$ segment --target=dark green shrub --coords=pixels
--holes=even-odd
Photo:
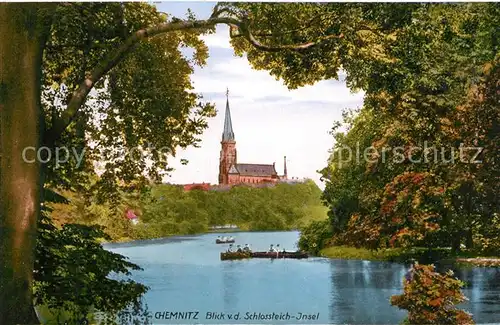
[[[299,249],[314,255],[318,255],[319,251],[325,247],[326,247],[327,242],[333,235],[332,228],[329,220],[324,220],[320,221],[314,221],[312,222],[301,230],[300,238],[298,244]]]

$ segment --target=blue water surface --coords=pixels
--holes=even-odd
[[[242,232],[226,234],[208,234],[196,236],[187,236],[105,245],[107,249],[126,256],[145,270],[132,273],[132,279],[151,287],[144,297],[155,324],[397,324],[405,317],[406,312],[390,305],[389,300],[392,295],[402,293],[402,280],[409,267],[396,263],[371,261],[312,258],[300,260],[286,259],[253,259],[234,261],[220,261],[220,252],[226,250],[228,245],[218,245],[214,243],[218,235],[235,236],[238,245],[250,244],[254,251],[268,250],[270,244],[278,244],[288,250],[295,250],[299,232]],[[467,288],[463,291],[471,301],[460,306],[472,313],[476,323],[495,323],[500,321],[500,270],[493,268],[454,270],[457,277],[467,282]]]

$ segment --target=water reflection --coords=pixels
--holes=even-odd
[[[283,312],[320,314],[320,319],[315,321],[304,321],[240,320],[235,323],[271,324],[312,323],[351,324],[397,324],[406,316],[406,312],[390,305],[389,299],[393,295],[402,293],[402,279],[410,266],[386,262],[350,260],[332,260],[317,258],[298,260],[277,260],[255,259],[240,261],[220,261],[220,251],[226,248],[214,244],[216,233],[189,238],[183,237],[175,239],[115,245],[107,248],[129,257],[131,261],[143,267],[144,271],[133,273],[133,278],[149,286],[151,290],[147,292],[145,297],[151,312],[198,310],[202,313],[211,312],[234,312],[279,313]],[[500,270],[492,268],[454,269],[456,276],[469,284],[464,292],[470,301],[460,307],[471,312],[476,323],[491,323],[499,320],[500,310]],[[254,250],[266,250],[272,242],[288,249],[297,241],[298,232],[237,233],[238,242],[253,244]],[[163,320],[154,324],[187,324],[193,322],[188,320]],[[234,320],[210,320],[200,319],[201,323],[234,324]],[[437,266],[442,272],[447,266]]]
[[[331,282],[331,295],[330,303],[331,315],[330,322],[333,323],[379,324],[384,323],[398,323],[404,317],[404,313],[393,307],[389,303],[390,296],[399,292],[402,287],[402,278],[407,268],[403,266],[389,263],[381,262],[350,260],[333,260],[330,262]]]
[[[238,298],[240,295],[240,287],[239,282],[240,282],[236,273],[238,268],[236,267],[237,261],[225,261],[227,262],[222,264],[223,292],[224,310],[229,311],[235,310],[238,305]]]
[[[403,287],[403,278],[409,267],[400,264],[385,262],[345,260],[331,260],[330,265],[331,292],[330,299],[330,323],[370,324],[398,323],[406,316],[406,312],[390,305],[389,299],[393,295],[402,293]],[[493,268],[460,268],[450,265],[436,265],[436,270],[444,272],[450,269],[454,271],[455,276],[467,284],[463,291],[469,301],[458,306],[460,308],[472,313],[474,320],[478,323],[491,323],[498,322],[500,313],[500,270]]]
[[[462,290],[469,301],[460,305],[460,308],[464,309],[472,313],[475,321],[480,323],[497,322],[500,318],[500,269],[496,268],[469,268],[459,267],[448,264],[437,264],[436,269],[441,272],[444,272],[451,269],[454,273],[456,277],[465,282],[466,286]]]

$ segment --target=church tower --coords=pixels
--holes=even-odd
[[[226,94],[227,99],[226,101],[226,105],[224,125],[222,136],[220,157],[219,170],[219,184],[223,184],[225,185],[229,184],[228,173],[231,166],[237,164],[236,144],[232,124],[228,98],[229,92],[227,89]]]

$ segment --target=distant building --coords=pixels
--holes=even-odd
[[[130,221],[133,225],[135,225],[139,223],[139,219],[138,218],[134,213],[133,211],[129,209],[126,213],[126,216]]]
[[[278,174],[275,167],[275,163],[271,164],[238,163],[237,158],[236,143],[232,123],[229,104],[228,93],[227,91],[226,109],[225,112],[224,126],[222,136],[219,169],[218,185],[212,185],[208,183],[196,183],[179,185],[186,191],[196,190],[211,191],[226,191],[238,185],[257,187],[272,187],[279,183],[287,183],[292,184],[304,182],[307,179],[288,178],[287,171],[286,155],[284,158],[284,166],[283,175]]]
[[[198,190],[208,191],[211,187],[212,186],[208,183],[194,183],[190,184],[187,184],[183,185],[183,187],[185,191]]]
[[[227,96],[224,126],[222,136],[219,169],[219,185],[226,185],[246,184],[250,185],[266,183],[275,183],[281,180],[287,179],[286,155],[284,158],[284,174],[279,176],[275,168],[275,163],[271,164],[261,164],[239,163],[237,161],[236,143],[231,119],[228,96],[228,91]]]
[[[284,179],[279,181],[279,183],[295,184],[300,183],[304,183],[311,179],[305,178],[291,177],[293,178],[288,179]]]

